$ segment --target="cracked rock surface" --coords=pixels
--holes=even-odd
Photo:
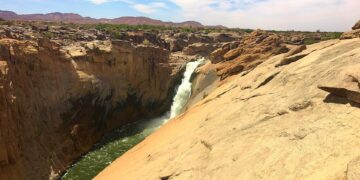
[[[117,160],[95,178],[98,179],[230,179],[237,177],[244,179],[354,179],[359,172],[357,157],[360,155],[360,110],[356,103],[359,97],[348,92],[359,92],[358,77],[360,58],[360,39],[351,40],[333,40],[308,46],[303,52],[307,55],[290,64],[274,67],[285,58],[283,54],[270,58],[250,72],[233,76],[218,84],[214,91],[195,104],[189,107],[186,112],[170,122]],[[147,159],[151,154],[151,162]]]

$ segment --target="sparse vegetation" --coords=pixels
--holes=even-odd
[[[0,25],[6,25],[11,26],[15,24],[15,22],[13,21],[8,21],[0,18]]]
[[[309,36],[304,39],[304,44],[307,45],[308,45],[320,42],[321,41],[329,40],[334,39],[339,39],[342,33],[340,32],[324,32],[322,33],[318,32],[318,36]]]
[[[54,36],[54,34],[50,32],[46,32],[44,33],[45,37],[47,37],[48,39],[52,39]]]
[[[118,32],[114,32],[112,35],[113,38],[117,39],[121,39],[121,34]]]
[[[143,39],[145,40],[141,43],[146,46],[152,45],[151,44],[151,42],[147,39]]]

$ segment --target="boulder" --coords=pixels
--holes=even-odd
[[[360,29],[360,20],[351,28],[354,30]]]
[[[186,33],[176,33],[175,35],[174,33],[174,38],[178,39],[187,40],[188,38],[188,34]]]
[[[170,44],[169,50],[172,52],[182,51],[184,47],[185,47],[189,44],[188,43],[181,39],[177,39],[171,38],[170,40],[170,38],[165,41]]]
[[[360,20],[352,27],[352,31],[345,32],[341,35],[340,39],[348,39],[359,38],[360,36]]]
[[[295,37],[291,37],[288,43],[291,44],[298,45],[303,44],[304,38],[303,38],[299,36],[293,36]]]
[[[197,43],[201,43],[202,41],[202,37],[200,35],[191,33],[191,34],[188,35],[188,43],[190,44]]]
[[[351,66],[344,69],[341,74],[338,75],[337,78],[332,79],[332,81],[319,85],[318,87],[323,90],[328,92],[333,95],[345,98],[351,103],[360,103],[360,72],[358,71],[360,67],[360,65],[354,65],[356,66]]]
[[[214,46],[209,44],[203,43],[197,43],[190,45],[183,49],[184,54],[189,55],[194,55],[204,53],[211,52],[214,48]]]
[[[297,46],[291,49],[285,56],[286,57],[292,56],[301,52],[305,50],[306,48],[306,46],[304,45],[299,45],[301,46]]]
[[[227,52],[229,51],[228,47],[223,47],[219,48],[214,51],[210,54],[209,58],[211,62],[211,63],[215,64],[220,62],[223,61],[223,55]]]
[[[217,34],[213,37],[216,42],[230,42],[235,40],[236,39],[227,34],[221,33],[219,34]]]
[[[348,31],[350,32],[345,32],[341,35],[340,39],[348,39],[359,38],[360,36],[360,29],[355,29],[357,30]]]
[[[235,48],[237,49],[233,49],[229,51],[223,56],[225,60],[231,60],[239,56],[239,54],[240,56],[243,50],[242,48]]]

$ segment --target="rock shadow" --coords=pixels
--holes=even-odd
[[[333,94],[329,94],[323,101],[325,103],[342,104],[344,105],[349,104],[353,107],[355,107],[360,108],[360,104],[349,100],[347,98],[343,97]]]

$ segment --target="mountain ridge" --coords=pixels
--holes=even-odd
[[[206,26],[196,21],[173,22],[154,19],[147,17],[141,16],[137,17],[133,16],[124,16],[116,18],[95,18],[84,16],[74,13],[67,13],[55,12],[43,14],[39,13],[33,14],[18,14],[12,11],[0,10],[0,18],[7,20],[13,20],[36,21],[62,22],[73,23],[91,24],[102,23],[116,24],[139,25],[154,25],[159,26],[182,27],[192,27],[199,28],[203,27],[222,28],[227,28],[221,25],[211,26]]]

